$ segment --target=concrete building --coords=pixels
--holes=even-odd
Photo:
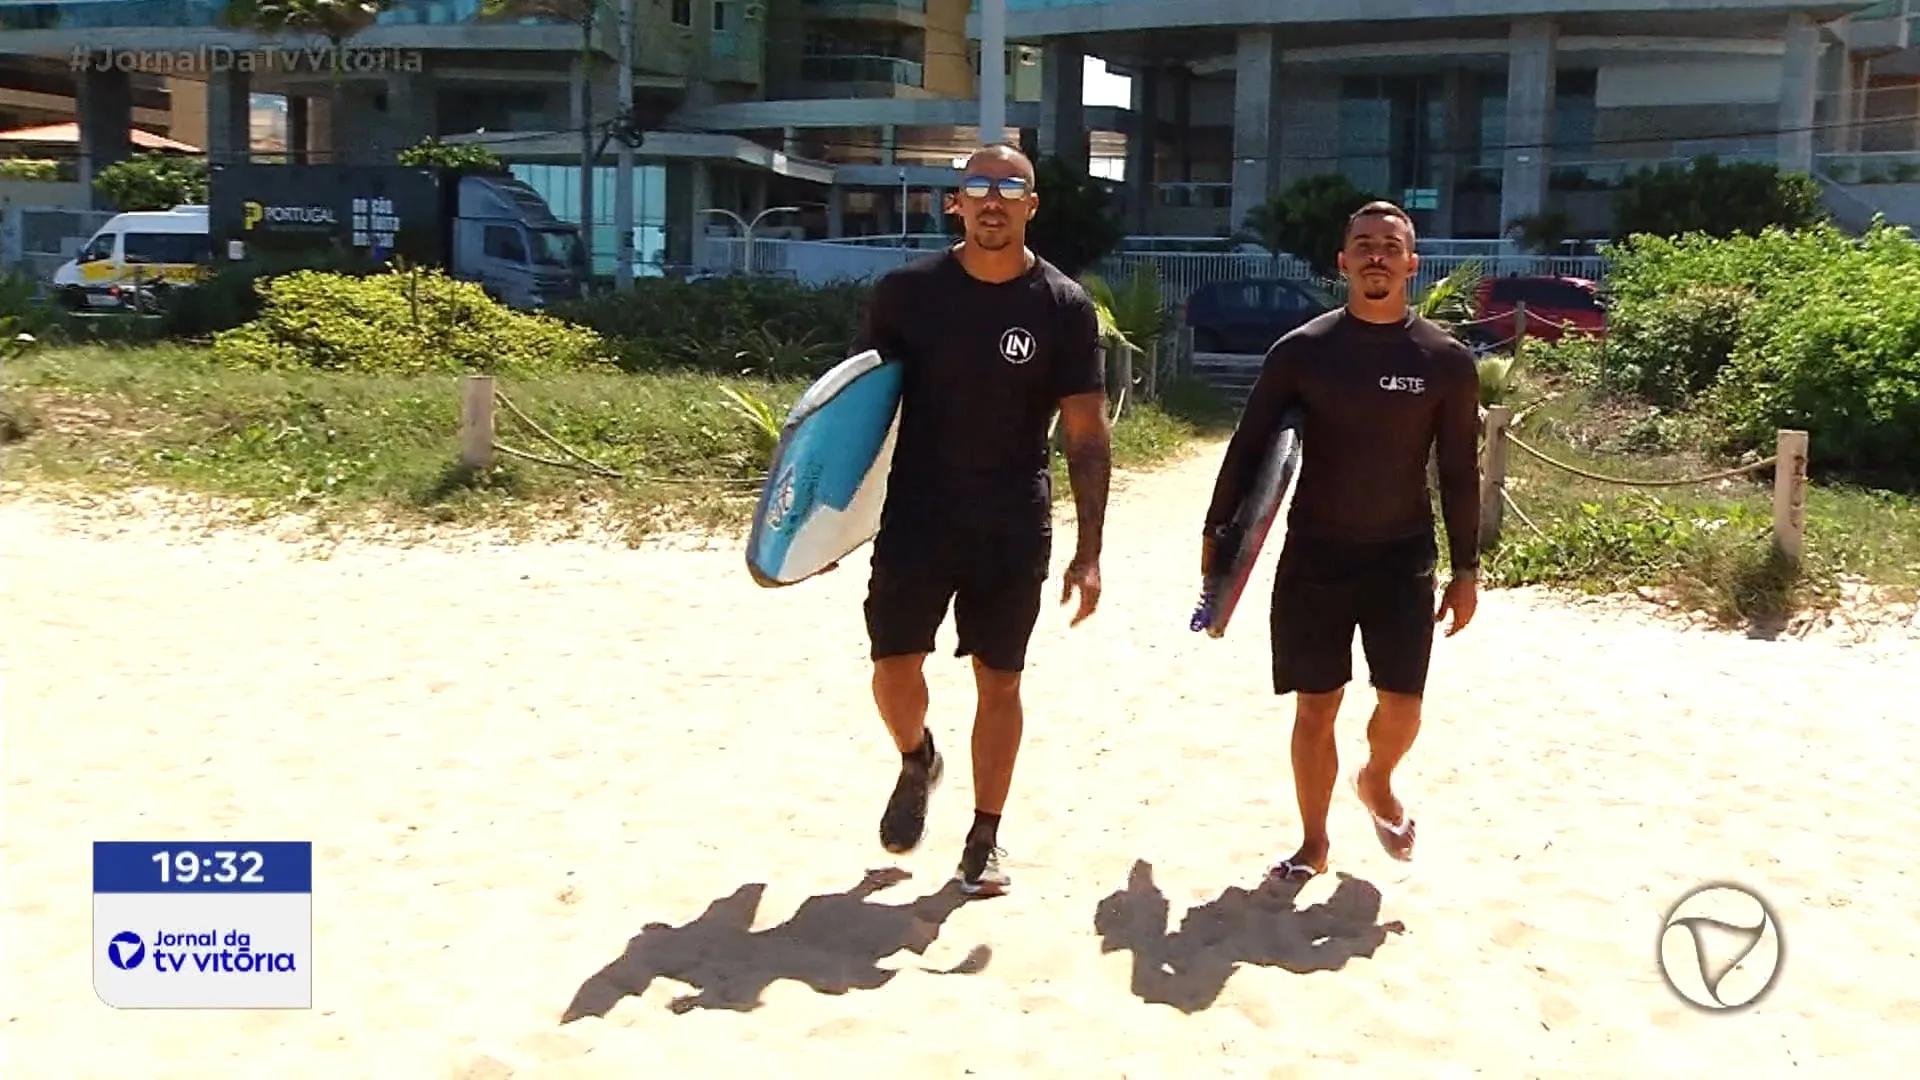
[[[222,25],[223,0],[11,0],[0,7],[0,71],[34,68],[63,82],[83,129],[81,178],[128,154],[128,126],[164,121],[219,161],[269,149],[250,136],[249,102],[261,94],[283,99],[287,152],[313,160],[390,161],[396,151],[430,135],[486,142],[545,194],[561,217],[580,220],[581,113],[603,122],[617,114],[615,0],[510,0],[503,10],[479,0],[400,0],[351,41],[338,79],[310,40],[269,41]],[[803,212],[769,218],[761,235],[919,231],[937,228],[938,200],[927,188],[930,177],[949,183],[952,156],[972,140],[977,49],[965,39],[966,0],[641,0],[635,6],[635,111],[648,131],[634,185],[641,258],[661,263],[685,263],[696,230],[729,228],[710,208],[751,216],[769,206],[796,205]],[[592,212],[596,260],[603,273],[612,267],[613,172],[611,146],[595,176]],[[1041,90],[1032,53],[1009,49],[1011,95],[1036,102]],[[553,14],[597,10],[590,60],[582,60],[582,27]]]
[[[1441,237],[1498,237],[1515,221],[1550,209],[1568,215],[1575,237],[1605,232],[1612,190],[1631,168],[1710,153],[1772,159],[1791,169],[1813,172],[1824,154],[1920,151],[1913,0],[1877,3],[1758,0],[1410,0],[1293,0],[1285,5],[1255,0],[1008,0],[1008,39],[1039,47],[1047,72],[1076,72],[1081,55],[1094,55],[1133,77],[1133,107],[1126,114],[1128,197],[1135,231],[1192,235],[1225,234],[1271,193],[1304,176],[1339,171],[1366,189],[1414,207],[1425,234]],[[1080,153],[1082,131],[1107,125],[1065,93],[1049,93],[1040,127],[1043,152]]]
[[[1076,159],[1122,152],[1130,232],[1223,236],[1268,194],[1299,177],[1336,170],[1415,209],[1427,236],[1488,237],[1543,209],[1567,213],[1575,236],[1604,231],[1613,186],[1633,166],[1713,152],[1770,157],[1796,169],[1831,164],[1829,180],[1855,211],[1885,193],[1840,174],[1895,169],[1920,145],[1916,1],[1789,3],[1769,0],[1314,0],[1008,0],[1008,131],[989,134]],[[80,118],[83,175],[125,155],[133,123],[204,147],[214,161],[281,149],[297,158],[382,161],[427,135],[487,142],[548,197],[559,215],[579,221],[580,120],[616,114],[614,0],[401,0],[352,41],[338,77],[308,40],[269,42],[221,24],[222,0],[9,0],[0,4],[0,109],[25,123]],[[636,114],[648,132],[634,184],[640,258],[665,265],[689,262],[697,233],[732,229],[717,209],[750,218],[770,206],[799,209],[767,217],[755,235],[884,235],[938,231],[938,190],[953,184],[952,158],[977,142],[977,19],[968,0],[639,0],[634,38]],[[612,153],[596,169],[591,213],[597,266],[612,269]],[[1131,106],[1085,104],[1081,77],[1088,56],[1132,77]],[[583,60],[581,26],[553,15],[593,3],[600,14]],[[253,129],[264,95],[279,143]],[[28,107],[5,96],[11,71]]]

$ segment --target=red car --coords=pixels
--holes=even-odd
[[[1596,337],[1606,336],[1606,312],[1596,282],[1580,278],[1544,275],[1493,277],[1482,279],[1476,293],[1476,318],[1491,320],[1477,325],[1475,339],[1489,343],[1505,343],[1516,334],[1515,305],[1523,303],[1528,313],[1527,336],[1553,342],[1569,331]]]

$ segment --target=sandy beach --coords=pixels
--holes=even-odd
[[[1412,864],[1387,859],[1344,779],[1333,806],[1333,871],[1303,887],[1261,886],[1263,870],[1298,841],[1287,748],[1292,703],[1268,692],[1265,617],[1271,551],[1225,641],[1189,633],[1199,517],[1219,454],[1211,445],[1183,464],[1123,482],[1110,513],[1102,611],[1076,630],[1050,605],[1032,648],[1026,741],[1002,832],[1014,893],[962,905],[949,882],[972,805],[965,751],[972,685],[962,661],[932,660],[933,723],[950,761],[922,850],[898,860],[880,850],[875,828],[899,761],[870,705],[860,608],[867,558],[787,591],[754,587],[734,545],[625,548],[591,543],[341,543],[324,556],[244,530],[199,535],[144,516],[109,523],[22,499],[0,505],[4,566],[4,1065],[6,1080],[218,1078],[984,1077],[1093,1078],[1898,1076],[1920,1040],[1920,874],[1914,870],[1920,636],[1865,645],[1752,640],[1527,592],[1488,592],[1470,630],[1437,646],[1426,726],[1399,781],[1421,837]],[[315,844],[315,1008],[282,1012],[112,1011],[92,992],[90,844],[97,839],[310,839]],[[1729,878],[1760,892],[1778,917],[1786,963],[1768,998],[1736,1016],[1695,1011],[1668,989],[1655,960],[1666,911],[1696,885]],[[1342,772],[1360,764],[1368,702],[1363,684],[1342,715]],[[1056,558],[1072,546],[1067,503]]]

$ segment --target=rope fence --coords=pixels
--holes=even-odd
[[[462,383],[459,438],[461,467],[472,473],[481,473],[493,467],[495,454],[602,478],[637,484],[666,484],[734,488],[757,488],[763,485],[766,477],[667,477],[619,471],[596,461],[577,451],[536,421],[504,393],[496,389],[492,375],[466,375]],[[504,407],[509,416],[565,457],[545,456],[500,442],[497,436],[498,417],[496,406]]]
[[[1482,551],[1490,550],[1499,543],[1505,510],[1510,510],[1538,536],[1545,533],[1521,511],[1508,489],[1509,448],[1515,448],[1546,466],[1594,482],[1635,489],[1683,487],[1718,482],[1771,469],[1773,473],[1773,519],[1770,531],[1777,551],[1792,565],[1799,564],[1804,546],[1807,481],[1808,432],[1786,429],[1777,431],[1775,455],[1759,461],[1699,476],[1675,479],[1659,478],[1634,479],[1603,475],[1559,460],[1533,447],[1512,433],[1513,409],[1502,405],[1484,409],[1480,505]]]

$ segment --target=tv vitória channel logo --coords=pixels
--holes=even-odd
[[[129,931],[123,931],[114,935],[108,946],[108,960],[119,970],[134,970],[140,966],[145,957],[146,950],[142,938],[136,933]]]
[[[143,935],[131,930],[123,930],[113,935],[107,946],[107,958],[114,967],[123,971],[148,970],[159,973],[236,974],[294,972],[298,970],[294,952],[253,951],[251,935],[244,931],[156,932],[152,934],[153,946],[150,950]]]

